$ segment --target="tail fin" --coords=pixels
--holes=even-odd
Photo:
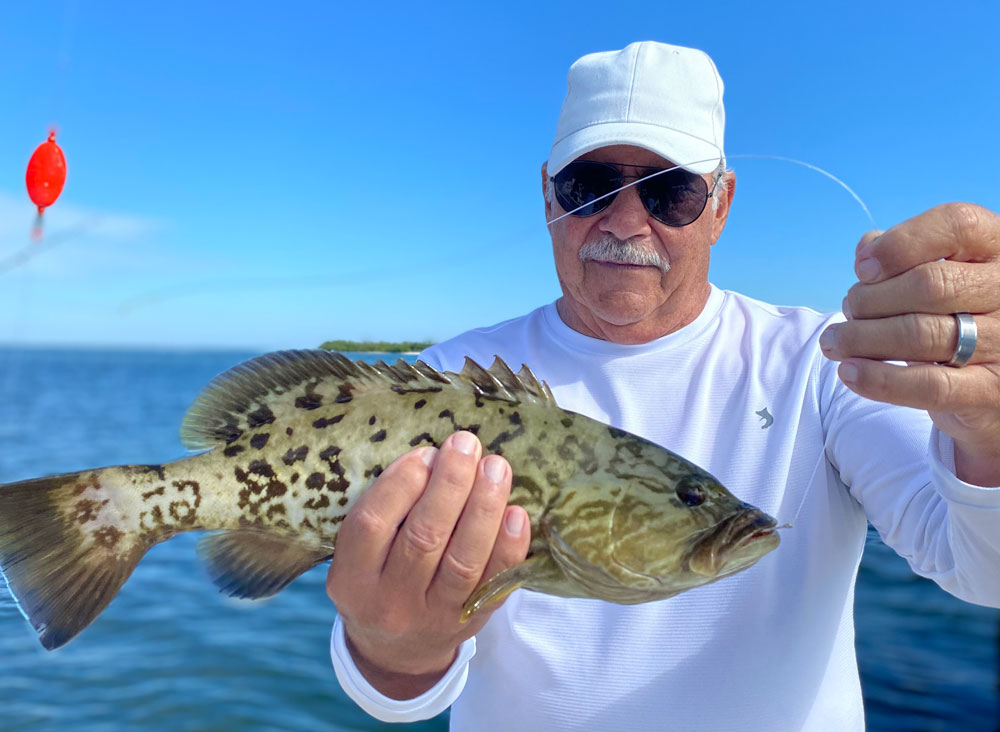
[[[50,650],[63,646],[94,620],[112,600],[153,542],[127,525],[126,518],[101,480],[107,470],[97,470],[0,485],[0,571],[20,610],[40,635],[41,645]]]

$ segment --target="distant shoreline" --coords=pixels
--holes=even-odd
[[[389,353],[405,355],[415,355],[433,344],[432,342],[418,342],[414,341],[398,342],[379,342],[339,340],[331,340],[323,343],[320,348],[325,350],[345,352],[366,353]]]

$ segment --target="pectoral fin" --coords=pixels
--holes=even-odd
[[[460,620],[465,623],[476,613],[491,606],[500,604],[513,592],[528,583],[536,572],[543,568],[550,559],[547,554],[541,553],[532,556],[522,562],[495,575],[473,593],[465,603]]]

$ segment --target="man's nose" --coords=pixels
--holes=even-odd
[[[601,231],[612,234],[622,241],[631,237],[647,235],[651,233],[649,221],[649,214],[641,202],[636,186],[631,186],[620,191],[611,204],[605,211],[599,225]]]

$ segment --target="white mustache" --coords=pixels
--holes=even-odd
[[[657,267],[662,273],[666,273],[670,268],[670,262],[655,251],[635,243],[631,240],[621,240],[610,234],[606,234],[598,240],[586,243],[579,249],[578,256],[581,263],[588,261],[609,262],[642,266],[650,266]]]

